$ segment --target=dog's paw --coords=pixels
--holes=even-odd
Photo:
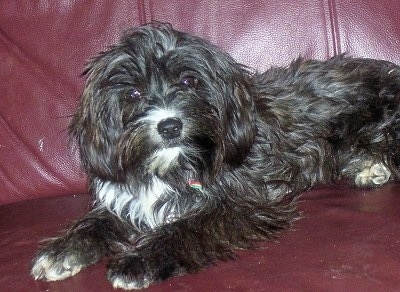
[[[155,283],[160,282],[172,276],[175,276],[184,273],[184,270],[172,260],[170,262],[166,257],[163,263],[154,258],[145,259],[138,254],[131,254],[116,258],[115,258],[109,263],[108,268],[107,277],[112,284],[114,288],[121,288],[127,290],[146,288]]]
[[[31,270],[31,274],[35,280],[39,280],[52,281],[62,280],[72,276],[78,273],[82,269],[83,265],[78,262],[77,258],[73,254],[69,254],[55,255],[54,253],[42,251],[33,261],[33,264]]]
[[[146,266],[146,263],[144,259],[137,255],[128,255],[121,257],[112,259],[108,266],[107,278],[108,278],[114,288],[121,288],[127,290],[148,288],[147,287],[154,282],[152,275]]]
[[[371,163],[367,163],[364,169],[356,175],[355,180],[356,185],[359,186],[364,187],[368,187],[379,186],[389,181],[389,180],[391,176],[390,170],[382,163],[375,163],[369,162]]]
[[[109,279],[112,285],[115,289],[132,290],[138,290],[148,288],[152,282],[145,279],[139,280],[135,279],[131,279],[126,276],[122,275],[115,275],[114,277]]]

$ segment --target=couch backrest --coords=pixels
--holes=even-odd
[[[86,192],[85,177],[80,169],[77,150],[68,141],[66,129],[82,89],[83,79],[80,75],[87,59],[116,41],[123,29],[155,20],[170,22],[178,29],[188,31],[206,38],[222,47],[239,61],[262,71],[272,65],[283,65],[300,55],[311,58],[324,59],[339,53],[348,52],[352,55],[386,59],[400,64],[400,0],[295,0],[235,1],[209,0],[198,1],[176,0],[108,1],[0,1],[0,205],[29,198]]]

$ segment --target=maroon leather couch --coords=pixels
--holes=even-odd
[[[272,65],[283,65],[299,55],[311,58],[323,59],[347,51],[350,55],[385,59],[400,64],[400,2],[395,0],[308,0],[224,1],[220,0],[194,1],[181,0],[99,1],[77,1],[0,1],[0,291],[112,291],[111,287],[104,277],[105,263],[100,263],[65,281],[50,283],[32,281],[29,275],[30,262],[39,240],[57,233],[71,220],[88,211],[90,197],[86,190],[85,176],[80,169],[77,150],[73,142],[69,141],[66,129],[82,89],[83,79],[80,75],[88,58],[116,41],[123,29],[155,20],[170,22],[178,29],[188,31],[206,38],[222,47],[243,63],[262,71]],[[400,291],[400,184],[392,184],[376,190],[355,190],[345,186],[326,187],[306,193],[300,205],[304,218],[297,223],[292,231],[284,233],[278,242],[263,243],[260,249],[240,252],[237,260],[219,264],[197,274],[175,278],[150,288],[149,291]]]

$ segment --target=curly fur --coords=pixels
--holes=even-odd
[[[50,240],[38,253],[33,262],[32,274],[36,279],[57,280],[69,277],[105,256],[110,257],[107,276],[114,286],[126,289],[139,289],[172,276],[196,271],[216,261],[232,258],[234,249],[251,247],[261,240],[274,238],[279,232],[288,228],[298,216],[295,205],[299,193],[319,184],[330,184],[344,179],[358,187],[374,187],[399,178],[400,67],[385,61],[337,56],[325,61],[298,59],[286,67],[272,68],[263,73],[252,72],[216,47],[199,38],[172,29],[169,25],[151,24],[128,31],[118,44],[91,60],[86,70],[87,80],[80,104],[71,122],[70,131],[77,140],[84,168],[88,175],[91,189],[95,196],[95,206],[91,212],[76,222],[63,236]],[[189,181],[195,181],[198,187],[193,187]]]

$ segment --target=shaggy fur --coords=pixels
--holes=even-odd
[[[33,260],[32,274],[34,278],[49,281],[67,278],[104,257],[109,257],[107,276],[113,286],[128,289],[139,289],[173,276],[197,271],[218,260],[234,258],[234,249],[251,247],[261,240],[274,238],[279,232],[288,228],[298,216],[295,205],[298,194],[318,184],[330,184],[342,179],[360,187],[374,187],[398,179],[400,158],[399,136],[400,132],[400,68],[389,62],[340,56],[324,61],[298,59],[287,67],[272,68],[261,74],[252,72],[216,47],[199,38],[172,29],[169,25],[153,24],[129,30],[118,44],[91,60],[87,68],[87,80],[80,104],[72,120],[70,131],[77,140],[84,168],[88,174],[90,187],[95,197],[95,205],[92,211],[74,223],[61,237],[50,239]]]

